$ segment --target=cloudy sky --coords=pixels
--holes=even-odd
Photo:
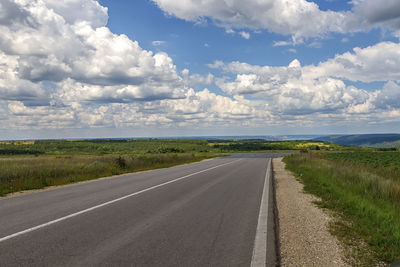
[[[379,133],[400,132],[400,0],[205,0],[98,0],[0,0],[0,139],[169,136],[311,134],[354,133]]]

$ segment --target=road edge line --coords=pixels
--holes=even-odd
[[[271,173],[271,169],[272,159],[268,158],[266,173],[265,177],[264,182],[262,197],[261,201],[259,214],[258,218],[256,234],[254,244],[251,263],[251,267],[255,267],[266,266],[267,248],[267,242],[268,234],[267,236],[268,229],[267,225],[268,219],[269,194],[269,189],[268,187],[270,183]]]

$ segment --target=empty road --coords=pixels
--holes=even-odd
[[[279,154],[236,154],[230,157],[220,158],[196,163],[109,178],[5,198],[0,198],[0,266],[259,266],[274,266],[275,262],[274,227],[272,209],[272,189],[269,174],[270,158]]]

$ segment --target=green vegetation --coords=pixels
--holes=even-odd
[[[297,141],[276,141],[254,140],[239,140],[235,141],[231,140],[215,140],[209,141],[211,148],[218,149],[222,152],[231,152],[254,151],[284,150],[333,150],[338,151],[342,150],[359,149],[357,148],[347,147],[326,142],[314,141],[307,141],[303,140]]]
[[[370,166],[374,168],[382,168],[380,167],[389,168],[395,168],[400,170],[400,152],[355,152],[351,153],[330,153],[325,155],[330,159],[337,161],[343,161],[355,164],[362,164]]]
[[[342,152],[340,153],[306,153],[288,156],[284,160],[288,169],[294,173],[304,185],[304,190],[317,196],[322,200],[317,203],[322,207],[332,210],[337,217],[336,221],[330,225],[331,232],[335,234],[346,244],[353,259],[352,265],[369,266],[375,266],[380,262],[390,263],[400,258],[400,177],[399,173],[400,163],[400,153],[396,152]]]
[[[337,144],[351,146],[367,147],[378,148],[391,148],[395,150],[400,148],[400,134],[362,134],[358,135],[334,135],[324,136],[317,138],[318,140],[325,141]]]
[[[41,140],[22,142],[4,142],[0,143],[0,154],[39,154],[56,155],[85,154],[89,155],[98,154],[133,154],[156,153],[175,153],[210,152],[206,140],[179,140],[145,139],[93,139],[89,140]]]
[[[400,152],[355,152],[351,153],[330,153],[326,155],[327,158],[338,162],[342,162],[348,165],[355,165],[355,167],[362,166],[363,169],[383,177],[387,177],[398,178],[400,183]]]
[[[356,149],[326,142],[314,141],[276,141],[254,140],[202,140],[180,139],[93,139],[89,140],[47,140],[25,141],[14,141],[0,142],[0,155],[19,155],[23,154],[36,155],[46,154],[47,155],[65,155],[78,154],[82,155],[105,154],[131,154],[160,153],[191,153],[195,152],[200,153],[209,152],[213,153],[228,152],[269,151],[267,150],[333,150],[338,151]]]

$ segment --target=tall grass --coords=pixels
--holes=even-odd
[[[342,162],[348,165],[354,165],[359,168],[362,164],[363,169],[371,173],[374,173],[382,177],[389,177],[392,179],[400,180],[400,152],[376,152],[362,152],[332,153],[326,154],[326,158],[339,162]]]
[[[92,155],[34,156],[6,156],[0,157],[0,197],[10,193],[24,190],[37,189],[55,185],[60,185],[98,178],[101,177],[125,173],[158,168],[167,167],[184,163],[193,162],[212,157],[213,155],[205,153],[196,154],[192,153],[180,153],[178,154],[150,154],[128,155]]]
[[[367,266],[374,265],[382,261],[388,263],[400,259],[400,180],[395,176],[381,176],[377,174],[385,172],[370,172],[363,163],[357,164],[353,162],[349,163],[341,160],[337,161],[328,160],[313,156],[307,155],[291,155],[284,159],[288,169],[295,173],[304,184],[304,190],[321,198],[320,205],[336,212],[341,219],[331,226],[333,232],[346,242],[357,240],[363,240],[352,247],[354,253],[358,254],[357,264]],[[363,243],[365,245],[369,255],[362,252]]]

